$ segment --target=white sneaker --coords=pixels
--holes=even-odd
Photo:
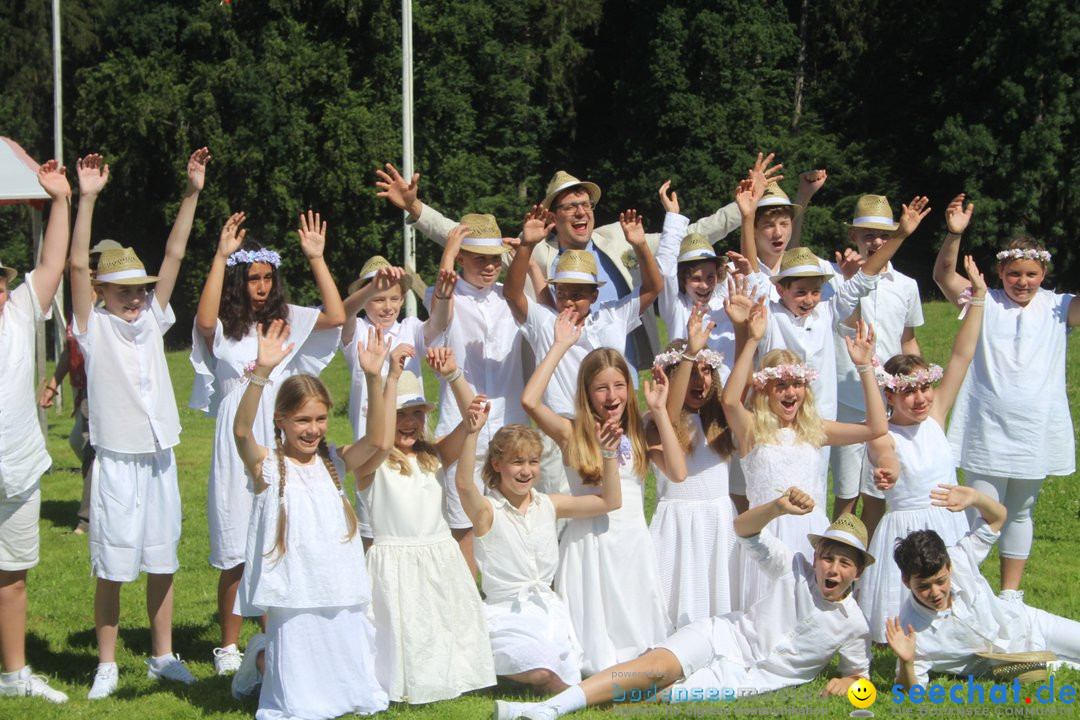
[[[62,692],[48,686],[48,677],[41,675],[35,675],[29,666],[24,666],[16,680],[12,682],[6,682],[0,681],[0,696],[27,697],[39,697],[54,703],[64,703],[68,701],[68,696]]]
[[[118,669],[116,663],[99,663],[94,678],[93,684],[91,689],[87,696],[89,700],[97,700],[110,696],[116,691],[118,683]]]
[[[1023,604],[1024,602],[1024,591],[1022,590],[1002,589],[998,596],[1001,600]]]
[[[187,684],[193,684],[196,680],[187,668],[184,662],[176,654],[170,654],[163,663],[159,665],[157,660],[152,658],[145,661],[148,667],[147,676],[150,679],[163,680],[170,680]]]
[[[213,652],[215,672],[219,676],[231,675],[239,669],[244,656],[238,649],[235,644],[231,644],[225,647],[214,648]]]
[[[533,704],[520,716],[526,720],[555,720],[558,716],[558,710],[553,706],[542,704]]]
[[[255,634],[250,640],[239,668],[233,676],[231,687],[231,691],[234,698],[243,699],[255,693],[261,684],[262,676],[258,668],[257,661],[258,655],[266,648],[267,640],[265,633]]]
[[[531,703],[526,703],[496,700],[494,710],[494,720],[515,720],[521,717],[521,713],[530,707]]]

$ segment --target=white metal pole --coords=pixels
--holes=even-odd
[[[412,0],[402,0],[402,98],[403,108],[402,113],[403,151],[402,174],[407,181],[413,174],[413,89],[412,36]],[[403,255],[405,268],[416,269],[415,246],[415,238],[412,226],[403,220]],[[416,316],[416,304],[414,295],[410,292],[406,294],[406,314],[411,317]]]

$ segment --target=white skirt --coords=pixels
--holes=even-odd
[[[350,713],[369,715],[388,708],[387,692],[377,684],[375,666],[375,630],[361,605],[341,608],[294,609],[270,607],[267,614],[267,644],[264,657],[265,667],[256,720],[320,720]]]
[[[494,603],[489,600],[484,606],[497,675],[504,676],[514,675],[536,669],[546,669],[556,674],[568,686],[581,682],[581,648],[574,634],[568,611],[560,598],[548,589],[541,598],[540,592],[530,591],[524,601],[517,599]]]

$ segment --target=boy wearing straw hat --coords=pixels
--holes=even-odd
[[[88,699],[103,699],[117,690],[118,674],[115,658],[120,610],[120,583],[134,581],[142,571],[147,573],[147,606],[151,628],[152,658],[147,661],[149,679],[194,683],[194,678],[172,650],[173,575],[178,567],[177,549],[181,526],[180,498],[173,449],[179,442],[180,424],[163,346],[163,335],[176,320],[169,303],[179,272],[210,155],[206,147],[193,152],[187,163],[187,186],[168,240],[158,276],[150,276],[132,248],[104,251],[91,281],[89,253],[93,208],[108,179],[108,167],[98,154],[79,159],[80,203],[74,230],[70,263],[75,335],[85,355],[90,422],[90,441],[95,450],[90,508],[90,566],[97,579],[94,608],[99,661]],[[93,281],[104,302],[94,307]]]
[[[68,244],[68,220],[71,190],[64,171],[54,159],[38,168],[38,181],[50,197],[51,207],[39,263],[19,287],[9,290],[17,271],[0,263],[0,369],[5,375],[0,387],[0,696],[36,696],[55,703],[67,702],[68,695],[49,687],[46,677],[35,674],[26,662],[25,643],[27,615],[27,571],[39,562],[40,477],[52,466],[41,429],[35,420],[37,409],[35,398],[35,355],[37,326],[50,316],[52,301],[62,279]]]
[[[866,529],[853,514],[841,517],[822,534],[807,536],[815,550],[812,560],[792,550],[764,529],[769,522],[784,514],[805,515],[814,508],[812,497],[792,487],[775,500],[740,514],[734,522],[740,544],[761,567],[776,579],[776,590],[744,611],[699,620],[681,628],[656,648],[633,660],[604,670],[542,703],[496,702],[495,720],[529,719],[552,720],[585,707],[608,702],[654,698],[673,702],[734,699],[729,693],[748,690],[766,692],[811,681],[838,655],[840,677],[830,679],[825,690],[832,695],[845,695],[853,683],[870,675],[870,639],[866,621],[850,593],[852,584],[874,559],[867,551]]]

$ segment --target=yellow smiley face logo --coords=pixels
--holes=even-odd
[[[849,687],[848,694],[849,701],[857,708],[863,709],[868,707],[873,704],[876,698],[876,687],[868,680],[860,678]]]

